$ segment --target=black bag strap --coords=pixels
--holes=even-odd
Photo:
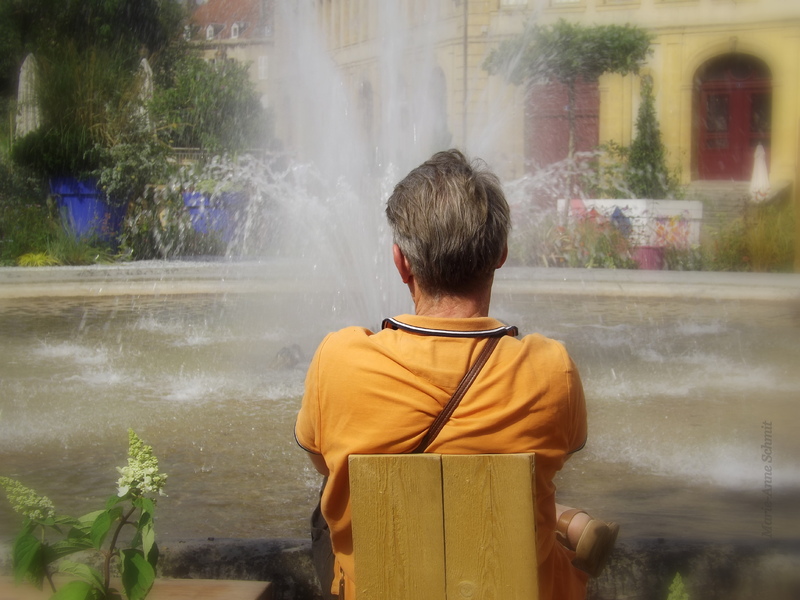
[[[438,436],[444,426],[457,407],[464,396],[488,360],[488,359],[500,340],[500,336],[487,338],[487,342],[476,361],[471,367],[459,384],[453,395],[443,409],[436,418],[418,446],[411,453],[423,453],[434,439]]]

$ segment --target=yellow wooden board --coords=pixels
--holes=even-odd
[[[496,455],[423,455],[371,455],[350,457],[351,502],[356,566],[355,579],[358,600],[452,600],[468,598],[475,600],[534,600],[538,598],[537,564],[535,535],[534,454]]]
[[[537,563],[535,537],[534,470],[534,458],[532,454],[501,455],[442,456],[445,515],[445,533],[447,576],[447,597],[451,599],[470,598],[486,600],[531,600],[538,597]]]
[[[436,455],[354,455],[349,458],[354,550],[356,558],[356,593],[358,600],[445,600],[441,473],[440,458]]]

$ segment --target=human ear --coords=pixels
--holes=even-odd
[[[501,268],[506,261],[508,256],[508,245],[507,242],[504,246],[504,248],[500,258],[499,263],[496,268],[497,269]]]
[[[399,246],[395,243],[392,248],[393,252],[393,257],[394,263],[402,279],[403,283],[408,284],[411,279],[412,275],[411,267],[410,263],[403,253]]]

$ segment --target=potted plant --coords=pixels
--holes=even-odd
[[[223,174],[224,179],[202,179],[194,184],[190,184],[183,192],[184,204],[189,213],[192,226],[196,232],[205,235],[210,234],[218,236],[223,243],[228,244],[234,241],[238,227],[246,216],[249,198],[242,184],[230,182]],[[210,165],[205,167],[204,171],[213,170],[212,175],[220,176],[219,170],[232,168],[227,161],[215,159]]]
[[[76,44],[66,41],[58,46],[45,47],[37,58],[38,69],[36,90],[41,119],[39,128],[16,140],[10,153],[14,161],[47,178],[66,225],[78,238],[95,236],[112,243],[120,230],[127,205],[164,165],[163,152],[149,128],[143,97],[140,93],[141,81],[126,54],[98,46],[79,48]]]
[[[45,584],[53,594],[52,598],[78,600],[120,598],[120,591],[130,600],[144,600],[155,581],[158,556],[154,527],[155,496],[161,495],[168,476],[159,472],[158,460],[146,444],[130,429],[127,466],[118,468],[117,492],[106,501],[101,509],[76,518],[56,513],[52,502],[14,479],[0,476],[0,488],[4,489],[13,509],[23,517],[22,528],[16,537],[11,550],[15,583],[19,584],[26,581],[41,589]],[[56,579],[57,573],[70,576],[66,583]],[[111,579],[117,570],[121,576],[119,584]]]

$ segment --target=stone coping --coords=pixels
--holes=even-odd
[[[632,539],[621,538],[604,572],[598,578],[589,580],[587,600],[652,600],[666,598],[673,578],[680,572],[691,598],[710,600],[750,600],[757,598],[776,600],[797,600],[800,596],[800,540],[781,540],[757,539],[710,543],[702,540]],[[274,586],[273,597],[289,600],[319,600],[321,596],[312,565],[310,540],[304,539],[262,539],[242,540],[217,538],[164,544],[160,572],[169,577],[191,577],[215,579],[254,579],[272,581]]]
[[[311,279],[297,276],[309,266],[298,259],[267,259],[258,261],[148,261],[81,267],[0,267],[0,298],[19,298],[43,296],[80,296],[248,293],[280,292],[284,290],[311,291],[325,283],[324,279]],[[655,271],[637,270],[543,268],[506,266],[498,271],[495,280],[494,293],[615,296],[795,301],[800,299],[800,274]]]
[[[158,578],[147,596],[147,600],[273,600],[272,584],[268,582],[233,580],[191,579],[180,579]],[[46,586],[42,591],[28,584],[16,585],[11,577],[0,576],[0,600],[47,600],[52,594]],[[120,582],[111,582],[115,589],[121,590]]]
[[[652,600],[666,598],[673,578],[679,573],[691,598],[710,600],[751,600],[755,598],[774,600],[795,600],[800,597],[800,540],[755,539],[711,543],[703,540],[633,539],[620,538],[604,572],[598,578],[589,580],[587,600]],[[321,600],[321,595],[312,566],[310,540],[288,538],[248,539],[209,538],[204,540],[187,540],[160,544],[162,554],[159,564],[159,576],[168,580],[209,580],[269,582],[273,600]],[[0,573],[7,574],[11,566],[0,556]],[[8,600],[0,583],[0,600]]]

